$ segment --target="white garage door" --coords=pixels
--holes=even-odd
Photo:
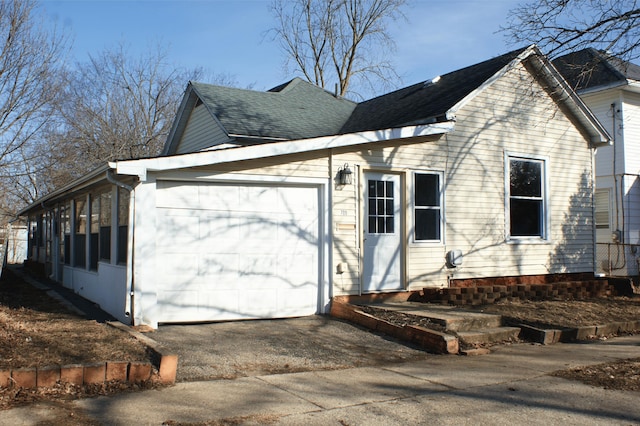
[[[272,318],[311,315],[318,311],[320,273],[319,188],[312,187],[194,183],[159,181],[157,185],[157,254],[158,300],[161,322],[230,320],[244,318]]]

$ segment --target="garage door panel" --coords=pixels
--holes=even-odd
[[[183,209],[196,208],[201,205],[200,198],[200,191],[198,185],[187,185],[177,182],[169,182],[163,181],[158,187],[162,189],[161,191],[157,191],[156,202],[156,207],[175,208]]]
[[[194,321],[227,320],[241,318],[270,318],[316,314],[318,305],[319,265],[319,189],[314,187],[250,186],[184,182],[177,184],[158,181],[158,228],[164,230],[158,233],[157,244],[158,263],[162,265],[159,288],[166,290],[158,294],[170,318],[162,321]],[[170,197],[194,193],[193,187],[197,188],[197,203],[191,202],[187,211]],[[179,299],[182,309],[173,308]],[[181,186],[192,187],[183,192]],[[175,292],[182,294],[177,299]]]

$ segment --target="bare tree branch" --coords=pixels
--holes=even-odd
[[[298,0],[292,1],[274,0],[270,8],[278,24],[272,30],[286,56],[285,66],[290,66],[293,62],[295,70],[301,73],[307,80],[327,89],[333,89],[332,84],[337,84],[339,96],[358,95],[357,90],[373,89],[380,83],[384,88],[395,87],[400,80],[388,58],[395,46],[387,30],[388,22],[404,16],[401,11],[407,0]]]
[[[589,47],[607,51],[612,55],[629,61],[640,57],[640,8],[637,0],[537,0],[522,5],[510,11],[509,16],[510,24],[501,29],[514,44],[536,43],[550,56],[556,56]]]

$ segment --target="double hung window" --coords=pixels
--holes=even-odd
[[[544,160],[515,157],[508,157],[508,198],[509,238],[516,239],[538,238],[547,239],[546,221],[545,164]]]
[[[440,173],[414,173],[413,197],[414,201],[414,228],[413,237],[415,242],[437,242],[442,241],[442,225],[443,221],[442,202],[442,177]]]

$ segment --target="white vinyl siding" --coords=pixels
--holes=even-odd
[[[176,149],[176,154],[196,152],[231,140],[220,126],[214,119],[204,105],[202,104],[194,108],[189,118],[181,139]]]
[[[334,294],[357,294],[360,288],[358,270],[362,231],[356,219],[365,211],[356,198],[362,189],[361,175],[367,170],[394,171],[402,174],[405,187],[406,242],[410,242],[412,213],[410,183],[413,171],[426,170],[443,170],[443,191],[446,201],[446,218],[443,235],[447,235],[444,244],[405,244],[405,274],[406,288],[447,287],[449,278],[463,278],[593,271],[592,151],[587,140],[523,67],[516,67],[477,96],[457,112],[455,131],[445,136],[389,143],[382,147],[378,144],[363,145],[358,151],[334,150],[332,177],[337,176],[338,168],[348,162],[354,172],[354,184],[334,189],[333,198],[334,238],[333,263],[348,263],[349,272],[334,275]],[[506,237],[505,222],[505,153],[527,153],[529,157],[549,159],[546,165],[548,216],[547,239],[538,244],[509,243]],[[454,269],[446,268],[445,260],[446,251],[461,249],[465,263]]]
[[[624,92],[623,99],[622,121],[621,125],[624,133],[624,163],[619,165],[624,168],[618,172],[623,173],[637,174],[640,169],[640,93]]]

